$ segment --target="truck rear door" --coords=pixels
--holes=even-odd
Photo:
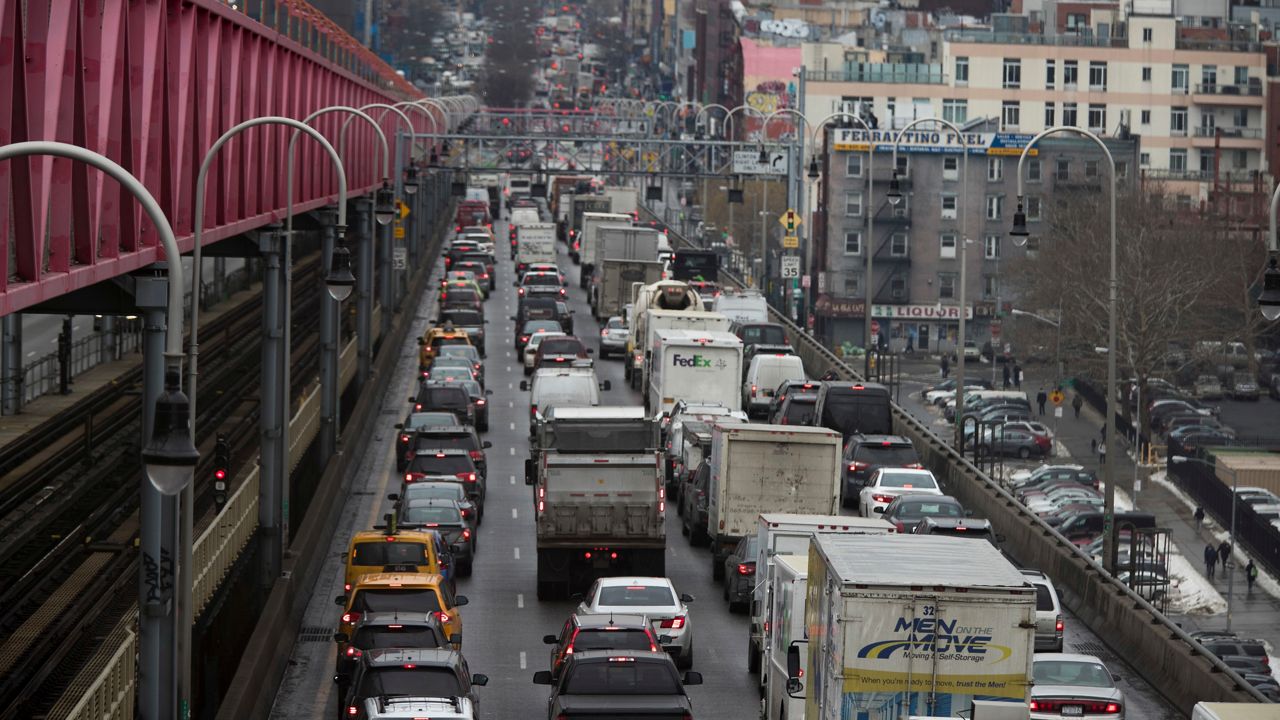
[[[647,538],[659,536],[661,516],[658,512],[660,478],[656,456],[637,456],[587,457],[580,459],[549,458],[545,476],[545,494],[547,519],[556,535]]]

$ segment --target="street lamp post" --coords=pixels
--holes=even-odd
[[[190,702],[177,696],[177,678],[171,665],[178,654],[176,628],[184,624],[183,609],[174,602],[173,586],[190,585],[193,577],[191,564],[175,563],[176,496],[190,487],[199,456],[188,429],[194,410],[180,389],[183,329],[184,277],[177,240],[162,209],[144,185],[121,166],[101,154],[74,145],[49,141],[32,141],[0,146],[0,161],[39,155],[61,157],[90,165],[111,177],[135,198],[155,228],[168,266],[165,340],[162,367],[144,347],[142,454],[147,480],[141,486],[140,539],[142,558],[139,575],[139,646],[138,713],[143,718],[187,717]],[[162,373],[163,393],[155,380]],[[164,314],[153,320],[164,322]],[[190,625],[189,614],[184,623]]]
[[[1117,222],[1116,218],[1117,180],[1114,158],[1104,142],[1096,134],[1080,128],[1068,126],[1057,126],[1042,131],[1029,141],[1019,156],[1017,180],[1017,206],[1011,235],[1019,245],[1024,245],[1029,234],[1023,205],[1023,165],[1030,151],[1041,139],[1056,134],[1072,134],[1090,140],[1100,148],[1107,160],[1110,171],[1110,266],[1108,302],[1107,392],[1104,442],[1116,443],[1117,358],[1117,263]],[[1105,485],[1103,566],[1110,574],[1115,571],[1117,532],[1114,522],[1115,506],[1115,482],[1117,475],[1115,468],[1119,452],[1111,452],[1106,455],[1103,468]],[[1275,203],[1273,199],[1273,220]]]
[[[897,169],[897,155],[900,142],[904,134],[917,124],[931,122],[948,128],[955,134],[962,151],[962,171],[959,255],[960,264],[959,283],[959,303],[955,397],[956,401],[954,438],[957,445],[963,448],[964,389],[966,362],[964,345],[966,336],[967,306],[966,280],[967,276],[967,193],[970,178],[967,169],[970,146],[964,133],[952,122],[935,118],[919,118],[909,123],[895,134],[893,145],[893,172],[887,199],[896,206],[902,201]]]
[[[1234,554],[1236,539],[1236,529],[1238,477],[1237,472],[1233,469],[1224,465],[1220,466],[1200,458],[1176,455],[1172,455],[1168,460],[1173,464],[1196,463],[1216,470],[1220,468],[1228,473],[1231,477],[1232,482],[1229,544]],[[1234,589],[1234,561],[1226,568],[1228,576],[1226,632],[1231,633]]]

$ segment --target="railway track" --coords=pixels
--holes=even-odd
[[[63,417],[54,418],[31,433],[32,441],[0,451],[0,563],[0,575],[7,579],[0,591],[0,709],[0,717],[40,717],[59,697],[86,661],[137,600],[138,489],[143,475],[139,456],[140,420],[138,399],[141,368],[94,393]],[[197,533],[203,516],[214,511],[211,480],[212,446],[218,431],[229,437],[234,458],[247,459],[257,447],[260,311],[259,294],[202,326],[201,398],[197,422],[203,461],[196,471],[195,504]],[[318,316],[316,285],[320,272],[318,254],[302,260],[295,271],[292,362],[295,393],[315,375]]]

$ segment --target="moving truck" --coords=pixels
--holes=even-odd
[[[589,212],[596,213],[610,213],[611,200],[604,195],[584,194],[576,194],[571,197],[568,221],[568,232],[569,254],[575,263],[580,263],[580,240],[584,215]]]
[[[585,212],[582,217],[579,234],[575,237],[579,259],[582,269],[580,273],[580,286],[583,290],[589,287],[595,266],[602,258],[600,252],[600,227],[620,224],[631,225],[631,216],[609,212]]]
[[[523,224],[516,227],[516,262],[517,274],[521,273],[529,265],[533,263],[555,263],[555,229],[552,223],[535,222]]]
[[[597,318],[606,318],[615,313],[605,313],[597,307],[604,277],[603,268],[606,261],[641,261],[651,263],[657,263],[658,232],[651,228],[637,227],[627,223],[601,225],[596,229],[597,241],[595,245],[596,257],[592,275],[589,281],[588,300]],[[615,308],[620,308],[632,299],[631,282],[649,284],[661,280],[662,268],[659,264],[656,273],[632,273],[633,277],[622,285],[615,283],[607,290],[615,296]],[[617,279],[616,272],[613,279]]]
[[[637,317],[637,322],[632,324],[632,335],[628,339],[628,343],[634,343],[631,359],[624,368],[624,374],[630,374],[633,388],[638,389],[646,387],[649,360],[655,331],[666,329],[678,329],[729,332],[732,323],[722,315],[704,311],[699,303],[697,310],[666,310],[650,309]],[[645,334],[642,339],[640,333]]]
[[[700,294],[686,283],[667,280],[662,280],[655,283],[645,285],[641,284],[634,286],[634,293],[631,301],[632,313],[629,324],[631,331],[628,338],[627,353],[633,360],[624,365],[624,375],[634,389],[640,390],[645,387],[641,377],[637,377],[633,370],[643,362],[653,340],[649,336],[647,314],[654,310],[680,311],[702,313],[706,312]],[[668,289],[682,294],[684,307],[674,307],[667,304],[664,296]]]
[[[841,439],[839,434],[823,428],[726,422],[713,425],[709,481],[707,491],[707,534],[711,539],[713,577],[720,579],[723,575],[723,561],[741,538],[758,531],[758,517],[764,513],[784,513],[834,515],[839,511],[839,488],[841,457]]]
[[[773,579],[769,583],[770,606],[766,610],[771,630],[771,641],[765,649],[767,660],[761,668],[761,684],[764,689],[764,717],[768,720],[804,718],[804,700],[789,695],[786,690],[788,677],[787,660],[788,649],[793,642],[805,640],[805,604],[807,592],[808,551],[803,555],[778,555],[774,557]],[[806,655],[800,654],[801,669],[807,677]]]
[[[766,622],[769,616],[770,596],[776,555],[799,555],[807,558],[811,539],[816,534],[887,534],[895,531],[894,526],[881,518],[865,518],[835,515],[762,512],[757,521],[757,556],[755,560],[755,584],[750,609],[748,671],[754,672],[760,671],[763,659],[771,642],[769,627]],[[761,676],[761,685],[765,687],[765,678]]]
[[[1015,703],[1025,707],[1029,700],[1036,621],[1036,593],[1023,574],[990,544],[951,537],[895,534],[887,535],[816,535],[810,546],[806,607],[807,649],[795,641],[788,649],[788,682],[795,694],[804,693],[806,720],[856,720],[861,717],[897,718],[910,716],[953,717],[969,710],[974,700]],[[808,670],[800,677],[800,653],[808,654]]]
[[[656,415],[666,415],[679,398],[694,403],[719,404],[731,410],[739,410],[741,401],[738,379],[741,373],[743,347],[740,339],[730,332],[668,329],[655,331],[649,357],[645,365],[649,383],[645,402],[647,411]]]
[[[615,315],[619,315],[632,298],[632,288],[634,283],[649,284],[661,279],[663,264],[655,260],[604,259],[597,270],[598,282],[592,289],[594,297],[593,310],[596,319],[602,322]]]
[[[603,194],[611,199],[611,211],[615,213],[626,214],[632,219],[636,219],[639,205],[639,189],[634,187],[612,186],[604,186]]]

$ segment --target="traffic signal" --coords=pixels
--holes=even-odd
[[[221,511],[227,501],[227,483],[229,476],[231,457],[229,442],[224,434],[218,434],[215,445],[215,457],[213,474],[214,480],[214,497],[217,510]]]

